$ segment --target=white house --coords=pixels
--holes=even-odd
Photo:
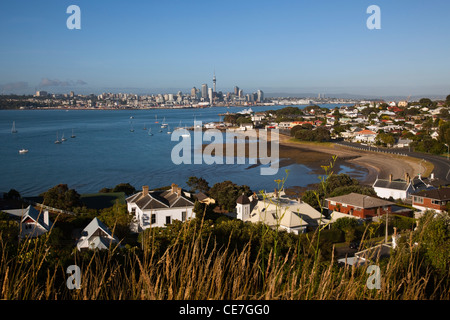
[[[362,130],[355,134],[354,140],[355,142],[359,142],[374,143],[377,135],[378,134],[370,130],[364,129],[366,130]]]
[[[419,179],[411,179],[409,175],[406,172],[404,180],[399,179],[393,180],[393,176],[389,174],[389,179],[381,179],[377,178],[373,185],[373,188],[376,193],[378,197],[387,199],[391,198],[405,200],[410,198],[411,194],[427,188],[427,186]]]
[[[52,227],[53,223],[49,219],[49,214],[48,210],[40,211],[36,210],[33,206],[29,206],[25,209],[20,209],[14,210],[17,214],[21,214],[20,225],[20,238],[25,238],[29,237],[31,238],[38,237],[43,234],[48,232]],[[9,213],[13,214],[11,209]]]
[[[81,233],[81,236],[76,245],[78,250],[81,251],[81,249],[97,249],[101,250],[105,249],[109,249],[111,245],[120,243],[119,241],[111,232],[108,227],[95,217],[83,230]]]
[[[276,228],[297,234],[305,232],[307,226],[316,227],[327,223],[328,222],[321,213],[309,205],[303,202],[290,199],[286,197],[282,190],[278,196],[278,190],[274,193],[268,193],[263,199],[259,198],[254,195],[251,200],[244,195],[240,196],[237,201],[237,218],[246,221],[254,223],[262,222],[272,228]]]
[[[148,186],[143,186],[141,191],[131,196],[126,199],[127,203],[128,212],[134,216],[135,221],[135,225],[132,229],[137,232],[150,227],[163,227],[168,224],[171,224],[173,220],[185,221],[195,217],[194,208],[194,204],[188,197],[186,192],[179,188],[176,184],[172,184],[170,190],[159,190],[149,191]]]

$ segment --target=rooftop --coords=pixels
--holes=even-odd
[[[442,200],[450,200],[450,188],[439,188],[441,189],[425,190],[421,191],[414,194],[412,195],[417,196],[424,197],[433,199]]]
[[[340,203],[347,204],[358,207],[365,208],[374,208],[386,206],[394,205],[394,203],[388,201],[373,197],[356,193],[351,193],[346,195],[329,198],[325,199],[328,201],[332,201]]]

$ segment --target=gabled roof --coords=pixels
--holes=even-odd
[[[346,195],[329,198],[325,199],[328,201],[334,201],[339,203],[351,205],[357,207],[366,208],[376,208],[378,207],[394,205],[394,203],[384,200],[369,196],[356,193],[351,193]]]
[[[85,248],[94,249],[108,249],[112,243],[120,243],[116,236],[114,236],[110,230],[103,222],[99,220],[95,217],[83,230],[81,233],[82,237],[78,240],[77,247],[79,249]]]
[[[450,188],[439,188],[441,189],[425,190],[412,194],[415,196],[417,196],[439,200],[450,200]]]
[[[374,184],[373,187],[399,190],[404,190],[405,192],[408,188],[410,184],[409,182],[402,180],[393,180],[391,181],[387,179],[377,179]]]
[[[376,133],[370,130],[366,129],[362,130],[357,133],[360,135],[376,135]]]
[[[126,201],[129,203],[134,203],[142,210],[156,209],[175,208],[181,208],[194,206],[194,203],[185,197],[183,190],[182,193],[183,195],[171,192],[171,190],[160,190],[156,191],[149,191],[147,195],[143,196],[142,191],[135,194],[127,198]]]
[[[48,227],[44,221],[44,211],[39,211],[37,210],[32,206],[31,205],[26,208],[25,213],[22,218],[22,222],[24,221],[28,218],[30,218],[41,226],[47,230],[50,230],[53,224],[49,219],[49,223]]]
[[[90,238],[96,231],[100,230],[107,236],[111,238],[113,238],[113,236],[109,228],[101,221],[94,217],[92,221],[83,229],[82,234],[83,235],[83,233],[87,233],[84,236],[88,238]]]

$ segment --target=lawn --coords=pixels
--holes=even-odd
[[[85,204],[87,208],[92,209],[101,209],[110,207],[114,205],[117,199],[121,204],[125,204],[125,194],[122,192],[118,192],[114,193],[103,193],[81,194],[81,201]]]

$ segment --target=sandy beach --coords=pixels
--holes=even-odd
[[[318,143],[298,142],[291,140],[290,136],[280,134],[280,157],[288,156],[295,161],[310,166],[310,162],[314,159],[314,168],[326,165],[330,162],[332,155],[337,155],[336,165],[344,164],[349,165],[357,165],[366,169],[368,174],[359,181],[363,184],[373,184],[377,177],[387,179],[391,173],[394,179],[404,179],[406,172],[412,177],[416,176],[420,173],[426,176],[428,171],[430,171],[432,166],[430,163],[421,162],[417,159],[405,156],[357,150],[336,144],[328,143]]]
[[[333,155],[337,156],[333,172],[339,172],[341,165],[356,168],[360,171],[365,171],[364,175],[355,178],[359,180],[361,184],[368,185],[372,185],[375,181],[377,177],[384,179],[388,179],[391,173],[394,179],[404,179],[406,172],[412,177],[416,176],[420,173],[424,176],[428,176],[434,166],[430,163],[412,157],[359,150],[332,143],[303,142],[294,140],[289,135],[279,134],[279,151],[280,163],[279,167],[282,168],[295,163],[304,165],[312,169],[314,173],[321,174],[325,173],[322,167],[330,164]],[[237,130],[236,134],[241,137],[258,138],[258,130],[249,130],[244,132]],[[267,147],[270,151],[270,134],[268,137]],[[247,143],[245,154],[249,154]],[[224,155],[226,151],[224,145]],[[235,145],[235,153],[237,146]]]

